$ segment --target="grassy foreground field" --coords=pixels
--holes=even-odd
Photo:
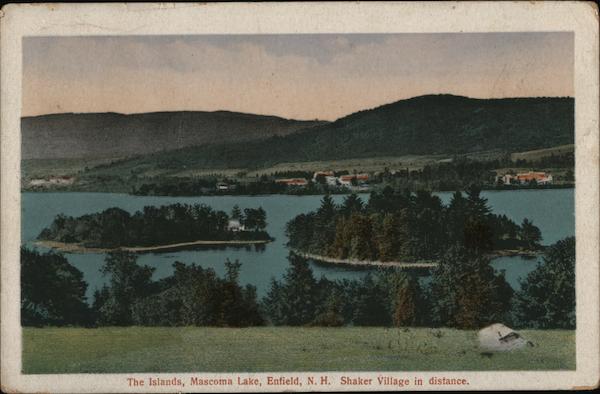
[[[536,345],[507,353],[482,354],[477,345],[477,332],[446,329],[412,328],[408,329],[386,328],[306,328],[270,327],[237,329],[192,327],[170,328],[131,327],[127,328],[24,328],[23,333],[23,373],[30,373],[194,372],[333,371],[432,370],[551,370],[575,368],[575,332],[558,330],[523,330],[522,335]]]

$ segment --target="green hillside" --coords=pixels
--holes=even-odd
[[[323,123],[318,121],[302,121],[290,120],[277,117],[221,111],[211,112],[189,111],[130,114],[106,113],[56,114],[21,118],[22,138],[22,155],[23,159],[110,158],[143,154],[160,151],[177,149],[189,146],[252,140],[285,135]]]
[[[493,150],[512,153],[545,148],[574,143],[574,99],[568,98],[475,99],[449,95],[428,95],[400,101],[373,109],[358,112],[331,123],[319,125],[303,131],[285,136],[277,136],[262,140],[189,147],[167,152],[161,152],[139,157],[120,164],[123,168],[150,167],[160,170],[187,168],[262,168],[282,163],[411,155],[459,154]]]
[[[431,371],[490,370],[571,370],[575,368],[575,331],[561,330],[522,330],[521,334],[535,345],[510,352],[482,354],[477,344],[477,331],[419,328],[350,327],[343,328],[295,327],[216,328],[200,327],[130,327],[126,328],[24,328],[23,333],[23,371],[28,374],[49,373],[204,372],[316,371],[407,371],[414,370]]]

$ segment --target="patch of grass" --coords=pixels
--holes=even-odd
[[[563,330],[525,330],[521,332],[524,337],[533,342],[536,346],[505,353],[482,354],[478,347],[476,331],[445,329],[413,328],[408,329],[355,327],[335,328],[315,328],[265,327],[256,328],[158,327],[130,327],[126,328],[23,328],[23,372],[28,374],[51,373],[195,372],[328,371],[489,370],[566,370],[575,368],[575,332]]]

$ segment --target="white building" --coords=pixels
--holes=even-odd
[[[338,178],[334,176],[326,176],[325,178],[327,186],[337,186],[338,184]]]
[[[228,223],[228,231],[237,232],[241,231],[245,231],[245,226],[241,224],[239,220],[235,219],[231,219]]]

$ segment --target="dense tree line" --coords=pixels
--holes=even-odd
[[[346,197],[341,205],[337,206],[329,195],[323,198],[317,211],[299,215],[289,222],[286,229],[290,247],[299,251],[344,259],[395,261],[435,260],[440,258],[445,251],[454,246],[485,252],[502,249],[537,249],[541,240],[541,232],[526,218],[520,226],[503,215],[494,215],[477,187],[471,187],[465,194],[456,191],[446,207],[438,197],[426,191],[412,193],[407,190],[395,190],[389,187],[380,192],[373,191],[367,205],[354,193]]]
[[[110,208],[100,213],[88,214],[76,218],[59,214],[49,227],[40,232],[38,239],[70,243],[79,243],[88,247],[96,247],[113,248],[125,246],[150,246],[204,240],[216,241],[225,240],[265,240],[270,238],[264,230],[266,226],[266,212],[261,208],[247,210],[247,215],[259,218],[250,226],[246,226],[253,231],[233,232],[228,228],[229,218],[227,213],[215,210],[203,204],[176,204],[158,207],[146,206],[132,215],[121,208]]]
[[[512,160],[508,154],[496,159],[488,160],[478,160],[461,157],[454,157],[451,161],[428,164],[420,169],[403,168],[392,171],[388,167],[371,179],[371,183],[388,185],[413,191],[421,190],[442,191],[448,191],[465,189],[474,184],[478,184],[487,189],[497,188],[496,180],[497,170],[501,168],[528,168],[533,169],[556,168],[565,168],[569,170],[565,177],[555,176],[555,180],[561,180],[565,182],[573,182],[574,156],[572,152],[559,155],[551,155],[535,160],[526,160],[522,159]],[[561,185],[526,185],[530,187],[547,188]],[[519,184],[519,188],[524,187]]]
[[[528,168],[532,169],[555,168],[565,168],[569,170],[565,176],[554,175],[556,180],[561,180],[568,183],[556,185],[517,185],[518,188],[528,187],[545,188],[565,186],[572,187],[574,163],[574,154],[571,152],[562,154],[552,154],[536,160],[528,160],[522,159],[512,160],[509,154],[491,160],[478,160],[460,156],[455,156],[449,161],[428,164],[419,169],[400,168],[393,171],[387,168],[372,175],[369,182],[371,186],[383,187],[387,185],[413,191],[421,190],[442,191],[463,190],[474,184],[478,184],[487,189],[511,187],[507,185],[498,185],[496,182],[497,168]],[[217,190],[218,177],[214,176],[199,178],[167,178],[155,179],[151,182],[145,182],[133,188],[131,193],[135,195],[180,196],[215,195],[305,194],[317,194],[347,192],[346,188],[331,187],[325,184],[324,177],[318,178],[316,184],[311,183],[303,188],[291,187],[275,182],[276,178],[297,178],[312,179],[313,172],[297,170],[276,172],[243,182],[233,179],[225,180],[231,186],[226,190]],[[348,171],[336,171],[336,176],[348,174]]]
[[[176,196],[192,196],[208,194],[212,191],[215,192],[217,180],[215,177],[199,178],[177,178],[163,177],[142,183],[138,186],[133,187],[131,194],[136,195]]]
[[[276,183],[273,179],[267,179],[261,178],[247,182],[231,181],[227,182],[227,189],[221,190],[217,188],[218,181],[215,179],[173,179],[167,178],[149,183],[143,183],[139,186],[133,189],[132,194],[137,195],[178,196],[224,195],[249,195],[272,194],[282,194],[286,192],[287,188],[285,184]]]
[[[289,258],[291,266],[281,280],[272,280],[270,291],[263,301],[264,310],[272,324],[296,326],[302,325],[337,326],[349,325],[372,326],[388,326],[394,323],[401,325],[411,325],[426,324],[425,313],[426,305],[421,293],[419,282],[415,276],[391,269],[383,270],[375,275],[370,274],[360,281],[331,281],[324,278],[316,280],[306,260],[291,254]]]
[[[212,269],[175,262],[173,274],[158,281],[151,280],[155,268],[138,265],[134,255],[122,252],[108,254],[101,272],[109,277],[109,284],[95,292],[91,307],[86,302],[85,293],[87,286],[80,271],[69,264],[65,258],[52,252],[43,254],[23,248],[21,252],[21,317],[23,326],[62,326],[69,325],[114,326],[140,325],[147,326],[250,326],[266,324],[294,326],[316,325],[321,326],[410,326],[478,328],[497,321],[523,328],[575,328],[575,238],[568,238],[548,247],[543,260],[521,283],[521,289],[515,293],[505,280],[504,272],[497,272],[490,266],[489,259],[465,247],[453,247],[445,253],[432,273],[430,282],[422,281],[413,273],[386,267],[357,281],[316,279],[306,260],[290,254],[290,267],[280,280],[273,279],[267,295],[259,304],[254,286],[239,286],[240,263],[225,261],[226,273],[222,279]]]
[[[423,285],[415,274],[386,267],[375,274],[369,274],[359,281],[330,281],[323,278],[317,281],[313,276],[307,262],[302,258],[290,256],[291,267],[281,281],[272,281],[271,290],[263,302],[265,310],[271,322],[276,325],[314,325],[337,326],[346,325],[369,326],[418,326],[476,328],[497,321],[507,321],[510,317],[510,303],[513,292],[502,273],[496,273],[489,263],[489,259],[478,256],[464,249],[454,248],[440,262],[439,266],[434,271],[429,285]]]
[[[347,193],[347,188],[333,187],[317,182],[310,182],[305,186],[289,186],[285,184],[276,182],[276,178],[295,177],[300,177],[309,180],[312,178],[312,172],[308,174],[299,170],[294,172],[278,173],[276,177],[263,175],[252,180],[243,181],[235,180],[227,180],[227,189],[218,189],[216,180],[188,179],[180,179],[174,180],[170,179],[158,180],[149,183],[145,182],[133,188],[130,194],[137,195],[176,196],[198,196],[229,195],[252,195],[275,194],[310,195],[332,193]],[[302,174],[302,176],[293,176],[297,174]]]
[[[188,265],[178,262],[173,263],[174,274],[158,281],[152,281],[153,268],[146,266],[139,266],[134,255],[121,252],[108,254],[102,273],[110,277],[110,284],[95,292],[92,309],[98,325],[121,326],[133,325],[152,326],[183,326],[187,325],[208,326],[250,326],[263,324],[263,319],[259,312],[255,287],[249,285],[241,287],[238,282],[241,263],[225,261],[226,273],[224,278],[218,277],[212,268],[205,269],[194,264]]]
[[[260,313],[255,287],[250,285],[244,286],[239,285],[240,262],[225,261],[226,274],[222,279],[212,269],[175,262],[173,274],[158,281],[151,279],[155,268],[138,265],[134,254],[123,252],[114,252],[107,255],[101,272],[108,277],[108,284],[94,292],[92,305],[88,305],[85,295],[87,283],[83,281],[81,271],[69,264],[63,256],[52,252],[43,254],[22,247],[21,252],[21,321],[24,326],[128,326],[132,325],[155,326],[181,326],[186,325],[209,326],[243,326],[262,325],[264,321]]]
[[[281,280],[273,280],[268,294],[263,301],[264,309],[272,325],[306,325],[339,326],[345,325],[454,327],[465,329],[479,328],[495,322],[501,322],[521,328],[575,328],[575,239],[571,237],[556,243],[547,250],[542,263],[521,282],[521,289],[515,292],[506,281],[504,271],[497,272],[491,267],[489,259],[463,247],[453,247],[441,258],[428,283],[422,282],[413,274],[391,268],[385,268],[358,281],[330,281],[326,279],[315,279],[305,259],[290,256],[290,267]]]

